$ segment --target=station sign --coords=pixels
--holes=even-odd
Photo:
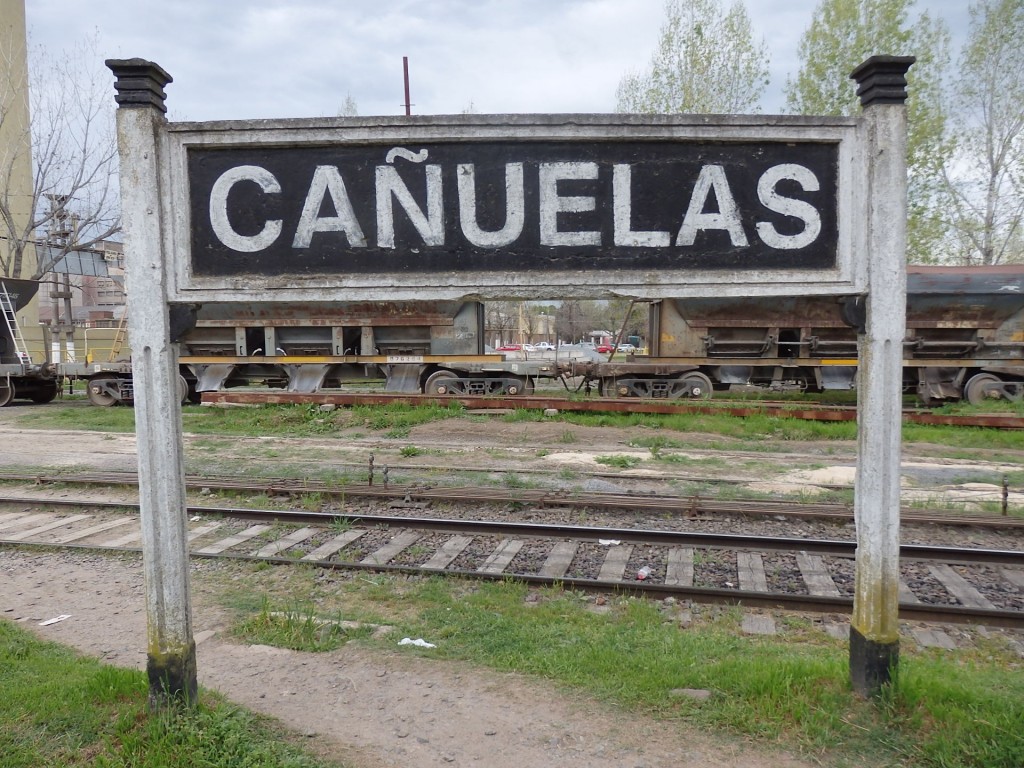
[[[856,138],[855,122],[839,118],[826,125],[801,118],[744,119],[703,118],[699,125],[668,117],[653,125],[633,116],[505,116],[505,124],[464,118],[422,118],[415,124],[389,119],[231,124],[228,130],[206,124],[170,124],[172,253],[182,255],[173,271],[179,300],[227,289],[240,300],[324,300],[583,297],[618,296],[653,299],[706,293],[714,285],[717,293],[849,293],[857,291],[857,275],[852,262],[854,201],[849,192]]]

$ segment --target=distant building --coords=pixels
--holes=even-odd
[[[39,322],[48,325],[54,325],[54,318],[64,322],[66,284],[70,285],[70,299],[73,325],[77,327],[117,327],[125,313],[126,297],[124,286],[124,255],[122,242],[104,241],[58,268],[62,271],[49,272],[42,278],[41,295],[39,306]]]

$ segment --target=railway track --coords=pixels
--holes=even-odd
[[[261,494],[273,497],[300,497],[307,494],[328,497],[361,498],[397,502],[411,506],[433,502],[476,504],[527,504],[537,508],[558,507],[582,509],[610,509],[674,515],[683,517],[744,515],[827,520],[848,522],[854,519],[851,505],[833,503],[797,502],[761,499],[755,501],[733,500],[722,501],[696,496],[689,496],[569,491],[548,489],[475,487],[459,487],[419,484],[390,484],[381,469],[375,485],[372,476],[367,484],[352,483],[340,485],[306,479],[266,478],[255,481],[248,478],[207,476],[186,478],[186,489]],[[0,482],[25,482],[41,485],[63,484],[76,486],[109,487],[138,486],[137,473],[115,472],[63,474],[0,472]],[[904,509],[901,513],[902,524],[972,527],[1002,530],[1024,530],[1024,518],[1007,516],[950,514],[942,512]],[[0,503],[33,503],[33,498],[5,496],[0,492]]]
[[[568,589],[633,594],[692,601],[846,615],[852,610],[854,544],[848,541],[713,534],[678,531],[371,514],[337,514],[296,510],[268,510],[189,507],[189,537],[191,556],[352,570],[390,571],[490,580],[514,579],[533,585],[561,585]],[[901,550],[900,617],[910,621],[977,624],[1024,630],[1024,551],[906,545]],[[101,551],[140,551],[142,535],[137,509],[125,503],[65,499],[58,501],[21,500],[16,510],[0,511],[0,546],[24,546]]]
[[[734,405],[723,402],[692,401],[628,398],[595,398],[585,399],[532,395],[509,397],[492,396],[480,397],[457,395],[435,396],[407,394],[322,392],[314,393],[264,391],[224,391],[202,393],[202,403],[209,405],[313,404],[342,406],[365,405],[386,405],[398,403],[445,406],[455,402],[473,410],[504,409],[554,410],[576,412],[618,412],[664,414],[714,414],[741,417],[761,416],[822,421],[856,421],[856,406],[801,405],[794,403],[757,402]],[[1012,414],[982,414],[967,416],[939,414],[923,409],[905,409],[903,415],[904,421],[910,423],[951,426],[962,426],[1017,430],[1024,429],[1024,417]]]

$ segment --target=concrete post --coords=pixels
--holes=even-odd
[[[914,57],[874,56],[850,73],[856,81],[863,109],[865,156],[868,164],[867,205],[868,292],[866,322],[859,339],[858,404],[858,456],[855,504],[857,539],[855,591],[849,650],[851,679],[854,690],[863,696],[876,696],[891,679],[898,665],[899,645],[898,617],[902,366],[906,318],[907,128],[905,75]]]
[[[193,705],[197,700],[196,649],[192,633],[183,450],[177,350],[172,343],[167,298],[168,261],[165,257],[161,217],[162,165],[166,141],[163,88],[172,78],[156,64],[140,59],[106,61],[116,78],[117,119],[124,240],[128,324],[132,354],[148,634],[147,661],[151,706],[162,706],[179,699]]]

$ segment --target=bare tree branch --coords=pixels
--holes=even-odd
[[[112,92],[109,74],[103,67],[96,33],[70,50],[55,55],[38,47],[29,50],[29,86],[30,121],[27,130],[18,128],[26,138],[14,144],[0,166],[0,236],[7,246],[0,249],[0,266],[5,276],[37,278],[48,272],[67,252],[88,249],[120,231],[117,152]],[[16,153],[27,153],[31,144],[33,175],[29,223],[21,228],[16,224],[17,194],[12,188],[10,170]],[[37,263],[33,264],[29,246],[45,240],[54,248],[36,250]],[[25,83],[3,82],[0,89],[23,90]]]

